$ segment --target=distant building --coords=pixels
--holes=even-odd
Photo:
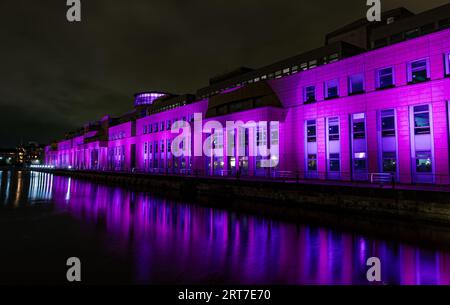
[[[1,149],[0,147],[0,166],[10,165],[14,165],[17,163],[18,155],[17,149]]]
[[[143,92],[135,95],[133,110],[119,118],[105,118],[69,134],[45,148],[46,164],[64,168],[96,169],[116,171],[138,170],[143,172],[180,174],[196,172],[211,176],[223,176],[234,175],[266,177],[293,173],[300,178],[311,179],[355,181],[368,180],[371,173],[390,174],[397,181],[403,183],[421,183],[450,184],[450,4],[416,15],[403,8],[384,13],[382,23],[370,23],[360,20],[327,35],[325,46],[258,69],[243,68],[211,78],[207,87],[199,89],[196,95],[177,95],[160,92]],[[204,121],[216,120],[223,124],[227,121],[280,121],[280,130],[266,129],[260,137],[255,130],[248,130],[244,136],[230,136],[222,129],[223,146],[214,147],[223,151],[223,156],[189,156],[175,157],[170,149],[175,136],[170,131],[173,121],[182,120],[193,126],[195,113],[202,113]],[[246,153],[253,142],[279,146],[280,154],[277,166],[269,169],[261,168],[261,161],[275,156],[242,156],[228,149],[231,142],[242,144]]]

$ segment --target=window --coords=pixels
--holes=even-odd
[[[377,88],[381,89],[386,88],[393,87],[394,85],[393,69],[392,67],[388,67],[388,68],[379,69],[377,72]]]
[[[378,48],[383,47],[387,45],[387,40],[386,38],[382,38],[382,39],[375,40],[373,44],[374,49],[375,48]]]
[[[450,52],[446,54],[445,55],[444,59],[445,65],[445,72],[446,76],[450,76]]]
[[[414,130],[415,135],[428,134],[430,134],[430,124],[429,109],[428,105],[423,105],[419,106],[415,106],[414,109]]]
[[[308,65],[309,69],[317,67],[318,62],[316,58],[315,60],[313,60],[309,61]]]
[[[279,125],[271,124],[270,125],[270,139],[271,145],[278,145],[279,143]],[[248,129],[245,130],[248,131]]]
[[[432,171],[432,161],[431,152],[429,151],[423,151],[419,152],[420,151],[416,152],[416,172],[419,173],[431,173]]]
[[[333,53],[335,54],[331,54],[329,57],[329,61],[330,63],[335,62],[339,60],[339,54],[337,53]]]
[[[335,79],[327,82],[326,81],[325,88],[325,96],[327,99],[334,98],[338,97],[338,81],[339,80]]]
[[[171,120],[168,120],[167,123],[167,130],[171,130]]]
[[[147,142],[145,142],[144,145],[144,154],[147,154]]]
[[[395,173],[396,171],[396,153],[394,152],[383,152],[382,156],[383,172],[388,172]]]
[[[361,114],[354,114],[353,117],[353,139],[364,139],[365,137],[365,117],[364,113],[359,113]]]
[[[163,121],[159,124],[161,124],[161,126],[160,130],[163,131],[165,130],[165,122]]]
[[[165,149],[164,140],[161,140],[160,150],[162,154],[163,152],[164,154],[164,147]]]
[[[354,160],[353,158],[354,165],[354,169],[358,171],[362,171],[366,170],[366,153],[364,152],[360,152],[358,153],[354,153]]]
[[[420,29],[416,28],[405,32],[405,36],[406,40],[418,37],[419,35],[419,30]]]
[[[328,121],[328,133],[329,141],[334,141],[339,140],[339,122],[338,118],[329,118]]]
[[[338,153],[331,153],[329,156],[329,170],[333,172],[338,171],[340,171],[340,162],[339,157],[340,159],[340,154]]]
[[[152,129],[153,125],[151,124],[149,124],[148,127],[148,133],[152,133],[152,131],[153,127]]]
[[[396,33],[398,34],[394,34],[390,36],[390,41],[391,43],[395,43],[403,41],[403,33]]]
[[[148,145],[149,149],[149,150],[150,155],[153,151],[152,150],[152,144],[150,144]]]
[[[171,151],[171,141],[169,140],[167,140],[167,152],[170,153]]]
[[[441,29],[445,28],[450,27],[450,16],[449,18],[443,19],[438,22],[438,25],[440,29]]]
[[[304,102],[307,103],[314,102],[316,101],[315,92],[315,86],[308,86],[304,88]]]
[[[382,137],[391,137],[395,136],[396,132],[395,131],[395,114],[393,109],[389,110],[387,110],[381,111],[381,131]]]
[[[421,33],[423,34],[427,34],[433,32],[435,27],[434,23],[429,23],[431,24],[428,24],[421,26]]]
[[[143,134],[147,134],[147,127],[145,124],[143,127]]]
[[[316,121],[314,120],[308,120],[307,123],[307,142],[316,142]]]
[[[349,93],[351,94],[355,94],[364,92],[364,77],[362,73],[358,74],[356,74],[349,77]]]
[[[408,82],[411,83],[417,83],[427,81],[429,77],[428,66],[428,60],[426,59],[423,59],[415,61],[409,63],[408,66]]]
[[[308,154],[308,158],[307,163],[308,171],[316,171],[317,169],[317,155],[315,154]]]
[[[155,123],[154,126],[154,131],[157,132],[158,132],[158,123]]]

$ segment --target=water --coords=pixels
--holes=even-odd
[[[65,260],[73,255],[81,258],[83,269],[83,281],[89,283],[210,284],[366,284],[367,257],[378,256],[382,263],[382,281],[387,284],[450,284],[450,253],[436,249],[422,248],[395,241],[372,239],[362,235],[309,225],[285,222],[180,202],[122,188],[102,185],[76,179],[35,172],[2,172],[0,178],[0,283],[65,282]]]

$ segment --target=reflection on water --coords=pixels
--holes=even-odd
[[[374,255],[382,259],[382,281],[391,284],[450,284],[450,254],[446,252],[427,250],[391,241],[374,240],[358,235],[302,224],[286,223],[253,216],[247,216],[225,211],[202,207],[155,197],[150,194],[129,191],[123,188],[100,185],[89,182],[37,172],[0,172],[0,205],[3,209],[27,207],[37,204],[54,204],[56,212],[67,212],[87,226],[103,234],[106,247],[114,248],[116,253],[131,253],[129,260],[136,283],[202,283],[271,284],[366,284],[366,259]]]

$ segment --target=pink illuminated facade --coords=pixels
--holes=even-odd
[[[46,163],[61,168],[119,171],[135,171],[152,174],[197,174],[201,175],[267,177],[289,175],[302,179],[313,179],[353,181],[368,181],[373,173],[391,174],[396,181],[404,184],[418,183],[449,184],[450,66],[450,28],[433,33],[306,69],[292,69],[278,77],[264,76],[204,98],[147,92],[135,95],[135,111],[117,119],[105,118],[94,126],[89,126],[46,148]],[[248,131],[243,138],[233,139],[248,149],[248,142],[279,146],[279,164],[273,168],[263,168],[259,166],[262,156],[241,156],[227,150],[228,134],[222,130],[224,156],[193,156],[173,157],[171,143],[177,135],[170,132],[173,122],[182,120],[194,127],[194,113],[202,113],[204,124],[212,119],[225,125],[226,121],[280,122],[279,130],[268,129],[262,137]],[[196,145],[191,138],[190,151]],[[204,133],[203,140],[209,135]]]

